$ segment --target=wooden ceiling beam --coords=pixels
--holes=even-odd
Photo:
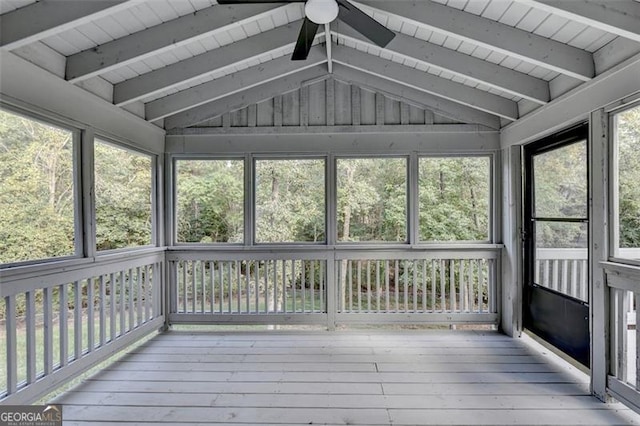
[[[334,63],[334,75],[338,78],[376,92],[390,95],[390,97],[405,101],[411,104],[423,106],[421,107],[431,110],[438,114],[463,123],[472,124],[481,124],[493,129],[500,129],[500,120],[497,116],[472,108],[435,96],[405,85],[362,71],[347,67],[341,64]]]
[[[40,1],[4,14],[0,15],[0,45],[3,49],[12,50],[18,48],[110,14],[130,7],[137,2],[133,0],[66,0],[63,5],[55,1]]]
[[[383,50],[453,74],[462,78],[468,79],[534,102],[542,105],[548,103],[550,99],[549,83],[545,81],[490,62],[402,34],[398,34]],[[378,49],[375,45],[359,33],[345,25],[338,26],[334,25],[331,30],[335,35],[371,46],[371,48]]]
[[[535,8],[546,11],[583,24],[635,41],[640,43],[640,2],[632,0],[584,0],[580,1],[552,0],[516,0]]]
[[[280,4],[243,4],[241,5],[216,5],[140,31],[67,57],[66,72],[66,80],[73,82],[83,80],[129,64],[205,37],[209,37],[216,32],[228,30],[249,20],[256,20],[269,14],[275,9],[285,7]]]
[[[345,46],[336,46],[334,50],[333,57],[335,62],[406,86],[450,100],[454,102],[514,121],[518,119],[518,108],[515,102],[505,98],[449,80],[359,51]]]
[[[259,56],[294,45],[297,37],[302,20],[300,20],[218,48],[167,66],[119,83],[114,86],[114,104],[123,105],[166,90],[224,69]],[[320,32],[316,37],[320,37],[324,33]]]
[[[241,108],[299,88],[306,82],[328,75],[326,67],[322,63],[301,68],[296,71],[272,80],[261,80],[259,84],[252,86],[240,91],[230,91],[226,96],[215,98],[214,100],[165,118],[165,129],[182,128],[191,126],[209,119]],[[322,62],[327,62],[325,57]]]
[[[398,1],[384,2],[358,3],[366,10],[394,15],[415,25],[502,53],[586,82],[595,76],[595,69],[592,53],[495,21],[434,2]]]

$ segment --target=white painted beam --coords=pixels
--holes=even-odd
[[[390,61],[344,46],[336,46],[334,50],[334,61],[355,69],[375,75],[452,101],[514,121],[518,118],[518,108],[516,103],[508,99],[477,89]]]
[[[541,10],[572,20],[640,43],[640,2],[632,0],[574,0],[570,1],[564,0],[516,0],[522,3]]]
[[[426,27],[440,33],[448,35],[464,41],[506,54],[548,69],[585,81],[590,80],[594,75],[594,66],[593,59],[590,53],[559,42],[488,19],[434,2],[395,1],[391,2],[373,2],[368,5],[362,4],[363,10],[378,11],[384,14],[391,14],[422,27]]]
[[[429,109],[441,115],[463,123],[469,123],[480,124],[495,129],[500,129],[500,121],[497,116],[438,97],[426,93],[393,81],[339,64],[334,64],[334,73],[336,77],[377,92],[389,94],[393,97],[409,102],[410,104],[419,105],[426,109]]]
[[[316,79],[327,74],[326,68],[320,64],[283,77],[274,81],[267,82],[247,90],[240,92],[231,95],[183,112],[171,116],[165,119],[165,129],[188,127],[206,120],[243,107],[299,88],[304,82]]]
[[[61,118],[81,128],[92,127],[96,133],[127,142],[134,146],[156,153],[164,153],[164,131],[152,124],[92,94],[81,88],[71,84],[10,52],[0,50],[0,99],[20,107],[38,107],[36,112]]]
[[[268,14],[272,10],[282,6],[278,4],[245,4],[233,6],[219,5],[213,6],[175,19],[72,55],[67,58],[66,79],[72,82],[91,77],[145,58],[193,41],[199,39],[210,37],[213,33],[231,28],[240,25],[248,20],[256,20]]]
[[[547,103],[550,99],[549,85],[546,81],[461,53],[421,40],[403,34],[397,33],[395,37],[383,50],[451,73],[456,75],[532,101],[541,104]],[[356,31],[345,25],[338,26],[334,25],[332,29],[333,34],[377,48],[366,38]]]
[[[405,126],[392,125],[380,126],[296,126],[265,129],[267,133],[243,133],[243,128],[231,128],[224,132],[216,128],[197,128],[181,129],[179,134],[168,134],[166,138],[166,149],[169,154],[243,154],[248,152],[261,153],[290,153],[293,146],[297,153],[317,154],[321,152],[330,152],[334,154],[377,154],[388,155],[393,152],[403,155],[407,152],[434,153],[448,153],[491,152],[499,149],[499,136],[497,131],[489,131],[482,126],[472,125],[441,124]]]
[[[635,93],[640,93],[640,53],[605,72],[594,79],[574,89],[542,107],[530,113],[502,129],[501,142],[503,147],[522,144],[533,141],[567,127],[577,122],[587,120],[591,112],[631,95]]]
[[[114,104],[121,105],[132,102],[199,78],[213,72],[222,70],[235,64],[285,47],[294,45],[302,22],[300,20],[221,47],[167,66],[119,83],[114,86]],[[322,32],[316,36],[322,36]]]
[[[326,36],[325,38],[326,48],[327,62],[328,72],[331,73],[333,72],[332,66],[333,62],[332,49],[332,41],[330,28],[330,24],[325,24],[324,27]]]
[[[316,65],[327,61],[323,49],[318,46],[312,48],[306,61],[291,61],[288,55],[228,75],[153,101],[146,104],[146,119],[152,121],[182,112],[198,106],[251,88]]]
[[[0,47],[9,50],[18,48],[72,28],[132,6],[133,0],[67,0],[62,4],[58,1],[41,1],[0,15]]]

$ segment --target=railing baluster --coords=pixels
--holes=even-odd
[[[413,273],[412,278],[413,302],[413,311],[416,312],[418,311],[418,302],[417,275],[417,271],[416,260],[412,260],[412,269]]]
[[[95,347],[95,310],[94,312],[95,304],[95,297],[94,293],[95,289],[95,282],[93,277],[89,277],[87,281],[87,313],[88,325],[87,323],[88,331],[87,338],[88,344],[87,342],[88,351],[92,352]]]
[[[439,263],[440,273],[440,292],[441,312],[446,312],[446,300],[445,277],[445,260],[441,259]]]
[[[563,259],[561,263],[562,263],[561,284],[561,288],[563,293],[568,294],[575,297],[575,294],[572,286],[570,286],[568,278],[568,263],[569,263],[567,259]]]
[[[100,296],[99,300],[100,310],[100,347],[104,346],[106,341],[106,290],[105,275],[101,275],[99,285],[99,292]],[[113,274],[111,274],[111,278],[113,279]]]
[[[187,313],[187,260],[179,262],[182,266],[182,278],[183,276],[182,285],[182,304],[180,311],[184,313]]]
[[[468,295],[468,312],[474,312],[474,299],[475,295],[474,286],[473,270],[476,263],[475,260],[470,259],[468,265],[468,284],[469,288]]]
[[[396,260],[394,260],[394,271],[395,269],[394,276],[394,284],[395,308],[395,312],[399,312],[400,308],[399,305],[400,301],[399,292],[400,283],[399,270],[399,262],[396,258]]]
[[[60,351],[60,366],[63,367],[67,365],[69,357],[68,350],[68,307],[67,284],[63,284],[59,286],[59,315],[60,319],[59,321],[60,343],[59,347]]]
[[[223,267],[224,263],[221,261],[217,261],[219,280],[218,279],[219,291],[219,313],[222,314],[223,312],[224,286],[224,274]]]
[[[366,296],[367,302],[367,307],[366,311],[371,313],[371,269],[370,262],[371,261],[367,260],[366,265],[365,272],[366,270],[366,284],[367,298]]]
[[[487,289],[488,294],[489,306],[489,312],[493,313],[497,312],[496,306],[497,302],[496,298],[497,296],[496,292],[497,288],[495,287],[496,283],[495,259],[487,259],[488,266]]]
[[[375,264],[375,275],[376,303],[376,312],[380,312],[381,308],[381,294],[382,292],[380,278],[380,261],[376,259]]]
[[[26,358],[27,368],[26,375],[27,383],[32,384],[36,379],[36,326],[35,303],[35,297],[34,292],[30,291],[25,293],[26,321]]]
[[[16,301],[15,294],[5,297],[6,320],[5,324],[6,332],[6,343],[7,381],[7,390],[9,394],[15,393],[17,389],[18,380],[17,341]]]
[[[459,287],[459,312],[465,312],[465,303],[464,305],[465,297],[465,290],[464,269],[464,265],[465,261],[461,258],[458,263]]]
[[[357,267],[357,276],[356,280],[357,284],[357,291],[356,289],[358,308],[357,306],[357,311],[361,313],[362,303],[362,299],[361,295],[362,291],[362,285],[361,281],[362,271],[362,261],[358,260]]]
[[[292,260],[292,268],[291,266],[292,276],[291,280],[292,286],[293,299],[292,304],[292,312],[297,312],[296,307],[296,285],[295,264],[296,260]]]
[[[209,265],[210,291],[211,296],[210,303],[210,313],[214,313],[215,309],[216,294],[215,287],[215,275],[214,262],[209,260],[208,265]]]
[[[227,262],[226,262],[228,266],[227,276],[228,286],[228,312],[230,313],[232,312],[233,296],[233,287],[232,278],[233,272],[232,270],[233,266],[233,262],[229,261]]]
[[[197,294],[196,283],[196,267],[197,261],[193,260],[191,263],[191,271],[190,286],[191,308],[191,312],[196,313]]]
[[[134,318],[134,314],[135,308],[134,310],[133,277],[133,269],[129,269],[128,286],[127,284],[128,292],[129,326],[128,331],[135,329],[134,323],[135,319]]]
[[[353,278],[352,280],[353,269],[352,260],[348,260],[347,267],[347,281],[345,284],[345,288],[348,289],[348,298],[349,302],[347,306],[344,310],[347,312],[351,312],[353,305]]]
[[[427,260],[423,258],[422,263],[422,312],[425,313],[427,312]]]
[[[432,259],[431,262],[431,313],[436,312],[436,298],[437,300],[436,293],[436,263],[435,259]]]
[[[326,288],[325,264],[323,261],[319,261],[319,284],[320,292],[319,290],[320,298],[320,311],[324,313],[327,309],[327,304],[325,296]]]
[[[257,261],[254,261],[255,273],[255,307],[254,312],[257,313],[259,312],[259,297],[260,289],[259,285],[260,271],[260,261],[255,260]]]
[[[250,266],[250,261],[246,261],[242,263],[246,264],[245,265],[245,270],[246,292],[246,313],[250,313],[250,305],[251,287]]]
[[[484,282],[484,262],[482,259],[478,261],[478,302],[479,312],[482,313],[484,309],[484,291],[485,287]]]
[[[200,275],[201,294],[200,309],[200,313],[205,313],[206,288],[205,282],[206,266],[205,268],[206,262],[202,260],[198,262],[200,266],[201,277]]]
[[[403,259],[402,263],[403,267],[403,281],[404,285],[403,289],[404,297],[403,295],[404,308],[404,312],[408,312],[408,308],[409,290],[408,280],[407,261]]]
[[[544,287],[551,288],[550,277],[550,260],[546,259],[544,262],[544,270],[543,283],[541,283]]]
[[[74,354],[74,359],[79,360],[82,355],[82,339],[83,335],[82,320],[83,309],[82,308],[82,281],[76,281],[74,284]]]
[[[109,283],[109,333],[111,337],[111,341],[116,340],[116,273],[110,274],[111,280]]]
[[[136,269],[136,284],[137,282],[135,298],[136,306],[136,327],[143,323],[142,312],[142,282],[141,267],[138,266]]]
[[[241,270],[239,261],[235,261],[234,265],[236,270],[236,290],[237,308],[236,312],[240,313],[241,311]]]
[[[455,273],[455,262],[452,258],[448,260],[449,268],[449,276],[450,298],[450,312],[456,312],[457,308],[456,303],[456,296]]]
[[[555,260],[552,260],[552,286],[553,290],[560,291],[561,291],[561,289],[559,285],[559,276],[558,265],[559,263],[557,259],[553,259]]]
[[[278,294],[278,290],[277,269],[277,264],[278,264],[277,260],[273,260],[272,262],[271,260],[273,271],[273,285],[274,289],[273,308],[273,312],[278,312],[278,300],[279,302]]]
[[[310,264],[310,288],[312,292],[312,301],[311,312],[315,312],[316,297],[319,301],[319,310],[322,310],[322,294],[320,294],[316,295],[315,286],[315,261],[311,261]]]
[[[53,304],[52,289],[46,286],[43,290],[43,307],[44,339],[44,374],[47,375],[51,374],[53,370]],[[10,347],[9,342],[7,347]],[[6,318],[9,319],[10,315]],[[8,308],[6,312],[9,312]]]
[[[151,289],[150,270],[149,265],[145,265],[144,270],[144,290],[145,295],[144,299],[145,311],[145,322],[148,322],[151,318],[150,309],[153,298],[151,296]]]
[[[126,306],[125,295],[126,291],[125,278],[125,273],[122,269],[119,274],[112,275],[111,288],[111,315],[112,337],[112,341],[115,334],[116,317],[115,308],[115,304],[116,288],[119,290],[118,297],[119,301],[118,305],[120,329],[119,335],[124,335],[126,332]],[[120,278],[118,283],[117,276],[119,275]]]
[[[307,261],[305,260],[301,260],[301,284],[302,310],[303,314],[307,311],[306,302],[306,269]]]

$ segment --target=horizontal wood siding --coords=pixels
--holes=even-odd
[[[227,125],[231,127],[245,127],[298,126],[393,125],[456,124],[457,122],[414,105],[331,78],[312,83],[299,89],[231,112]],[[198,124],[193,127],[222,127],[226,125],[221,115]]]

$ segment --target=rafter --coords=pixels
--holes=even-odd
[[[41,1],[4,14],[0,15],[0,47],[10,50],[23,46],[113,13],[131,6],[137,0],[96,0],[92,1],[80,0],[67,0],[63,5],[54,1]]]
[[[421,71],[350,48],[343,46],[334,47],[334,61],[355,69],[387,79],[413,88],[431,94],[514,121],[518,118],[518,109],[516,103],[505,98]]]
[[[221,47],[184,60],[119,83],[114,86],[114,103],[118,105],[129,103],[191,81],[233,65],[240,62],[290,46],[294,44],[302,21],[300,20]],[[324,32],[320,32],[316,37],[322,36]]]
[[[640,42],[640,2],[632,0],[575,0],[571,1],[555,0],[516,0],[522,3],[590,26],[623,37]]]
[[[532,101],[542,105],[550,100],[549,84],[545,81],[489,62],[399,33],[383,50],[449,72],[453,74]],[[340,37],[355,41],[377,49],[370,41],[351,28],[345,25],[338,26],[334,25],[331,32]]]
[[[426,93],[410,87],[369,73],[344,66],[340,64],[334,64],[334,74],[338,78],[375,91],[384,93],[396,98],[404,100],[410,103],[423,106],[443,116],[465,123],[481,124],[494,129],[500,129],[500,121],[497,116],[435,96]]]
[[[279,4],[266,4],[262,5],[246,4],[233,6],[221,5],[214,6],[175,19],[72,55],[67,58],[66,79],[73,82],[91,77],[145,58],[193,41],[207,37],[218,31],[242,24],[246,20],[250,19],[254,20],[283,5]]]
[[[291,61],[289,56],[284,56],[211,81],[147,103],[145,108],[147,120],[152,121],[172,115],[229,95],[249,89],[256,86],[322,63],[327,61],[323,49],[319,46],[312,48],[306,61]]]
[[[371,2],[362,5],[363,8],[387,14],[391,14],[421,27],[425,27],[470,43],[481,46],[587,82],[595,75],[593,57],[589,52],[488,19],[434,2],[392,1],[390,2]]]

